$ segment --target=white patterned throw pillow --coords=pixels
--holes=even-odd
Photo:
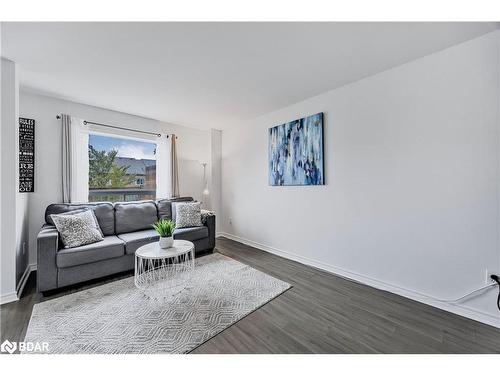
[[[58,214],[57,215],[75,215],[81,213],[85,212],[87,211],[91,213],[94,219],[94,223],[96,228],[101,234],[102,238],[104,235],[101,229],[94,211],[90,208],[81,208],[83,209],[78,209],[61,213]],[[52,219],[52,215],[56,215],[57,214],[55,214],[48,215],[50,219],[49,222],[50,224],[55,225],[55,224]],[[84,216],[87,218],[87,215]]]
[[[179,202],[175,204],[176,210],[176,228],[197,227],[202,226],[201,215],[201,202]]]
[[[98,225],[94,214],[89,210],[73,214],[52,214],[51,218],[55,225],[60,235],[65,248],[72,248],[104,240],[103,236]]]

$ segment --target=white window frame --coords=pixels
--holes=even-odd
[[[134,141],[145,142],[155,144],[157,151],[159,146],[159,141],[153,137],[159,138],[158,136],[150,135],[129,135],[123,133],[133,133],[135,132],[112,130],[114,131],[103,130],[101,126],[88,124],[89,146],[90,144],[90,136],[95,135],[112,138],[116,138]],[[155,198],[159,198],[158,195],[158,181],[156,181],[156,187]],[[158,162],[157,155],[155,152],[155,163],[158,170]],[[89,182],[87,179],[87,186]]]

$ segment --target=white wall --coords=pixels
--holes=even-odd
[[[210,161],[210,132],[198,130],[95,107],[85,105],[36,94],[21,90],[20,97],[20,116],[36,119],[35,170],[35,192],[29,195],[30,263],[36,263],[36,236],[44,220],[44,212],[47,205],[57,202],[61,202],[62,197],[61,152],[61,141],[62,133],[60,120],[56,120],[56,115],[63,113],[87,120],[92,121],[148,131],[174,133],[178,136],[178,151],[181,195],[192,196],[200,200],[203,187],[203,169],[199,161]]]
[[[1,119],[2,121],[1,125],[2,181],[2,193],[1,197],[2,205],[1,217],[2,215],[1,238],[1,292],[2,302],[8,301],[16,298],[16,265],[15,236],[11,236],[15,231],[16,222],[15,219],[15,213],[16,209],[15,204],[15,180],[16,176],[15,161],[15,145],[16,101],[14,89],[16,80],[16,68],[14,63],[2,58],[1,61]]]
[[[210,176],[210,209],[217,213],[221,212],[222,197],[221,196],[221,176],[222,140],[222,132],[219,130],[211,129],[211,153]],[[220,215],[216,215],[216,231],[219,227]]]
[[[1,219],[0,232],[1,267],[0,292],[1,302],[5,303],[17,299],[17,292],[20,286],[22,277],[28,264],[27,246],[22,245],[28,241],[28,219],[27,215],[28,203],[27,194],[19,194],[18,189],[18,162],[19,144],[18,140],[19,130],[18,118],[19,114],[19,84],[16,63],[2,58],[1,63],[1,165],[1,191],[0,195],[1,207],[0,215]]]
[[[221,226],[228,236],[295,259],[468,316],[500,326],[500,314],[495,307],[495,289],[466,301],[458,307],[428,299],[421,294],[444,299],[454,298],[485,284],[486,268],[498,271],[500,267],[499,226],[499,34],[495,32],[260,117],[233,130],[223,130],[222,180],[223,214]],[[274,187],[267,184],[267,128],[318,112],[324,112],[326,186],[311,187]]]

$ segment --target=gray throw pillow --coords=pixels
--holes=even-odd
[[[179,202],[175,204],[176,212],[176,228],[196,227],[203,226],[201,219],[201,202]]]
[[[52,214],[51,217],[59,233],[65,248],[72,248],[104,240],[102,234],[96,226],[96,220],[95,216],[91,210],[86,210],[86,211],[74,214]]]

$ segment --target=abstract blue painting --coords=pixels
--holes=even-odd
[[[323,133],[323,112],[280,125],[274,127],[269,129],[269,140],[268,144],[269,184],[274,186],[293,185],[324,185]]]

